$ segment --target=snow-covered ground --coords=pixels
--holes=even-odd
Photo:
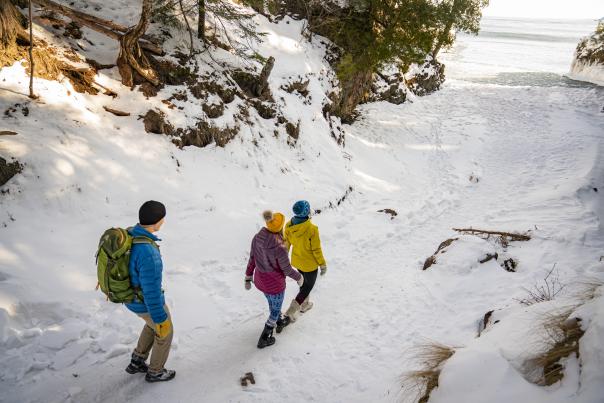
[[[571,359],[561,383],[545,388],[525,382],[516,364],[536,349],[526,334],[539,335],[540,306],[524,308],[517,301],[556,264],[561,281],[570,285],[586,276],[602,278],[604,237],[601,229],[603,178],[604,90],[591,85],[570,85],[559,76],[564,70],[550,67],[569,63],[572,55],[552,52],[543,58],[541,43],[521,43],[533,50],[515,55],[514,44],[507,47],[507,59],[532,66],[521,71],[557,76],[549,81],[498,82],[492,78],[511,71],[489,55],[491,42],[466,36],[446,58],[450,78],[442,91],[400,106],[383,103],[363,105],[361,121],[346,127],[346,148],[339,147],[328,134],[318,101],[305,106],[291,95],[289,114],[302,118],[301,136],[294,149],[268,131],[262,139],[244,133],[225,147],[176,149],[166,137],[145,133],[136,116],[149,108],[141,93],[121,89],[117,101],[133,110],[132,117],[119,118],[103,112],[104,98],[66,92],[69,84],[37,81],[41,102],[28,104],[29,117],[18,111],[0,120],[1,128],[20,132],[18,136],[0,140],[0,152],[26,163],[24,173],[13,179],[0,199],[0,402],[164,401],[169,402],[351,402],[400,401],[400,374],[417,368],[407,352],[427,339],[462,348],[444,366],[440,384],[430,402],[599,402],[603,394],[602,297],[591,302],[585,317],[593,319],[582,347],[583,372]],[[97,239],[106,227],[133,225],[139,205],[149,198],[163,201],[168,207],[167,223],[162,231],[166,297],[174,319],[175,343],[168,365],[178,372],[175,381],[153,386],[123,372],[143,322],[120,306],[105,302],[96,286],[94,256]],[[270,208],[289,213],[291,204],[301,197],[323,212],[312,220],[319,225],[329,270],[312,292],[316,307],[277,337],[276,346],[259,351],[255,345],[267,313],[265,298],[257,290],[244,291],[243,278],[251,237],[261,227],[261,210]],[[286,20],[278,25],[262,24],[270,34],[260,52],[277,57],[271,83],[273,90],[302,65],[315,74],[325,67],[320,52],[299,37],[300,23]],[[442,241],[456,235],[452,227],[470,227],[531,233],[532,241],[513,243],[506,250],[475,237],[463,236],[436,265],[422,272],[422,265]],[[19,65],[0,70],[0,110],[24,102],[27,78]],[[519,261],[516,273],[506,272],[495,260],[480,265],[477,260],[493,250]],[[478,321],[490,310],[504,310],[501,322],[477,339]],[[241,388],[238,378],[251,370],[257,385]],[[552,310],[569,304],[571,291],[552,303]],[[351,185],[353,192],[336,208],[324,208],[342,197]],[[317,101],[324,96],[318,83],[310,95]],[[385,207],[399,212],[395,218],[376,211]],[[295,284],[289,281],[286,302],[294,296]],[[480,65],[472,49],[484,51]],[[103,82],[118,86],[109,76]]]

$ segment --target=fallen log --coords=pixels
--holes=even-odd
[[[506,237],[513,241],[527,241],[531,239],[529,235],[513,233],[496,231],[483,230],[470,228],[464,229],[453,228],[454,231],[461,233],[467,233],[473,235],[479,234],[490,235],[495,235],[499,236]]]
[[[112,22],[73,9],[50,0],[32,0],[32,2],[44,8],[58,13],[67,17],[95,31],[119,41],[124,36],[122,35],[130,29]],[[151,38],[145,35],[139,43],[140,47],[156,55],[164,55],[163,49],[159,46],[149,41]]]
[[[5,130],[6,131],[0,131],[0,136],[7,135],[15,135],[19,134],[17,132]]]
[[[103,106],[104,110],[117,116],[129,116],[132,115],[128,112],[123,111],[115,109],[105,106]]]

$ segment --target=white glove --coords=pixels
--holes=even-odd
[[[250,290],[251,289],[252,277],[250,276],[246,276],[245,279],[245,288],[246,290]]]
[[[301,288],[304,282],[304,278],[301,274],[301,276],[299,280],[297,280],[297,283]]]
[[[325,265],[324,265],[320,267],[320,275],[323,276],[325,275],[327,270],[327,266]]]

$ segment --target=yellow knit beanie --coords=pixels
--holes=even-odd
[[[278,233],[282,232],[285,223],[285,219],[284,215],[278,212],[274,213],[269,210],[263,212],[263,217],[266,223],[266,226],[268,230],[274,233]]]

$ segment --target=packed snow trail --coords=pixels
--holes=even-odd
[[[145,401],[150,398],[174,401],[355,401],[391,401],[397,396],[397,377],[408,368],[403,352],[417,342],[427,339],[458,346],[475,336],[476,322],[489,309],[509,304],[522,295],[521,286],[539,278],[542,272],[533,268],[550,261],[567,271],[575,271],[577,254],[598,259],[602,238],[581,242],[578,238],[597,225],[595,217],[582,206],[575,193],[578,178],[584,178],[598,158],[603,124],[596,113],[581,112],[586,105],[595,108],[602,95],[600,90],[511,88],[452,82],[440,93],[401,107],[382,104],[364,107],[364,119],[350,129],[348,150],[357,180],[349,200],[336,210],[328,210],[314,219],[320,226],[330,268],[313,293],[316,307],[278,336],[276,346],[260,351],[254,347],[267,311],[261,293],[243,291],[244,250],[237,261],[221,262],[211,260],[213,246],[198,246],[194,233],[166,232],[166,239],[177,236],[183,248],[198,252],[188,256],[170,256],[166,276],[169,285],[188,272],[188,289],[179,284],[179,294],[167,294],[174,312],[177,346],[169,362],[179,372],[174,382],[150,388],[141,377],[129,376],[122,371],[127,361],[125,352],[105,363],[79,369],[77,380],[68,372],[43,379],[15,396],[36,400],[49,395],[57,399],[66,392],[54,388],[76,382],[82,390],[73,401]],[[495,264],[472,273],[446,273],[446,268],[437,266],[423,273],[420,265],[451,232],[451,226],[470,226],[522,231],[536,228],[534,242],[544,248],[512,247],[525,269],[509,274]],[[243,391],[237,386],[237,377],[248,371],[254,372],[258,384]],[[375,212],[381,208],[394,208],[399,214],[395,220]],[[189,212],[167,222],[174,227],[196,214]],[[196,266],[211,267],[211,272],[195,273]],[[135,317],[127,318],[134,328],[141,327]],[[475,184],[467,180],[472,173],[481,179]],[[288,283],[288,297],[292,298],[293,282]]]
[[[34,340],[11,346],[1,361],[0,400],[10,402],[100,401],[235,402],[366,402],[399,400],[400,374],[415,369],[406,352],[426,339],[461,347],[475,339],[478,321],[487,311],[514,305],[554,262],[567,282],[587,271],[587,263],[599,260],[604,242],[589,190],[602,185],[603,89],[590,86],[506,86],[461,79],[450,80],[441,92],[400,106],[381,103],[362,106],[362,120],[347,128],[347,146],[341,151],[330,138],[313,137],[294,152],[269,137],[258,146],[236,141],[223,149],[177,150],[163,137],[140,134],[140,126],[111,124],[69,104],[70,120],[58,121],[52,108],[32,110],[34,121],[19,122],[23,130],[47,127],[48,156],[40,157],[36,170],[47,166],[54,180],[40,184],[30,177],[23,181],[28,193],[45,185],[43,213],[36,211],[40,200],[11,198],[2,205],[14,219],[2,230],[2,260],[32,277],[27,282],[16,268],[3,281],[18,290],[7,292],[2,306],[17,305],[10,317],[23,329],[19,340]],[[167,203],[168,215],[162,234],[167,302],[174,317],[175,340],[168,366],[178,371],[175,381],[149,386],[142,376],[131,376],[123,372],[143,322],[122,307],[106,303],[92,290],[94,279],[92,256],[96,240],[106,226],[134,224],[137,202],[156,197]],[[341,197],[350,185],[354,190],[338,208],[324,210],[312,220],[319,226],[329,269],[310,295],[316,306],[277,336],[276,345],[259,351],[255,346],[267,314],[265,297],[257,290],[245,291],[243,279],[251,238],[261,224],[260,212],[267,207],[288,213],[294,200],[306,197],[317,209]],[[460,264],[438,265],[422,272],[423,260],[434,252],[440,242],[455,235],[451,227],[469,227],[532,232],[531,242],[511,245],[507,252],[520,262],[517,274],[504,271],[494,260],[479,266],[475,259],[487,246],[484,241],[464,239],[472,248],[452,256]],[[98,167],[105,167],[121,179],[110,188],[98,178]],[[238,377],[253,371],[257,385],[241,388]],[[286,303],[295,295],[295,284],[288,280]],[[555,390],[547,390],[543,401],[559,401]],[[376,211],[385,208],[397,210],[396,219]],[[9,104],[22,100],[18,95],[2,94]],[[29,295],[26,301],[11,301],[12,295]],[[36,148],[34,140],[21,147]],[[64,183],[59,189],[47,184]]]

